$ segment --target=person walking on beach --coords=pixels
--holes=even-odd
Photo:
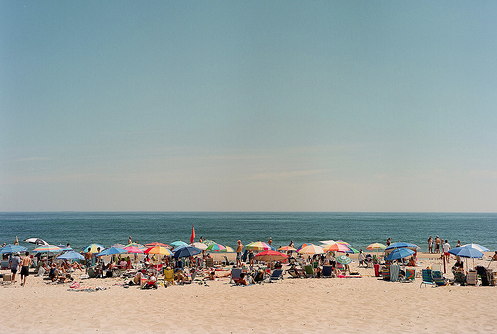
[[[26,256],[22,259],[21,266],[20,276],[21,280],[21,286],[25,286],[27,276],[29,276],[29,268],[31,264],[32,261],[29,255],[29,252],[26,252],[25,255]]]
[[[433,253],[433,239],[431,235],[428,239],[428,245],[429,253]]]
[[[236,251],[237,268],[238,267],[242,267],[242,256],[243,246],[240,239],[236,242],[238,243]]]
[[[12,281],[15,285],[16,280],[15,279],[16,274],[18,270],[19,265],[21,261],[19,255],[20,255],[19,253],[15,253],[15,255],[11,257],[9,263],[12,275]]]

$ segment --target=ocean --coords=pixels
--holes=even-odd
[[[271,236],[275,247],[287,245],[293,240],[297,246],[303,243],[314,243],[319,244],[319,240],[343,240],[349,242],[354,248],[366,250],[367,245],[376,242],[385,243],[390,236],[392,242],[403,241],[417,244],[421,251],[428,251],[427,240],[430,235],[446,239],[454,247],[459,239],[463,243],[478,243],[492,250],[497,250],[497,213],[318,213],[224,212],[72,212],[30,213],[0,213],[0,243],[13,243],[16,235],[21,244],[33,250],[33,245],[21,241],[27,238],[34,237],[42,238],[51,244],[69,244],[77,251],[93,242],[107,246],[118,243],[126,244],[130,235],[135,242],[144,243],[159,241],[167,244],[179,240],[189,242],[193,224],[195,228],[196,240],[201,236],[205,239],[210,239],[222,244],[234,247],[239,238],[245,246],[250,242],[259,240],[267,242]]]

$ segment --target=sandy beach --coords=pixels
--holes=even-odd
[[[70,284],[47,284],[41,278],[30,275],[26,286],[4,284],[0,291],[3,317],[0,326],[0,332],[33,333],[63,332],[70,333],[132,333],[138,330],[161,333],[296,333],[302,332],[329,333],[348,333],[360,331],[377,333],[449,331],[453,333],[478,332],[491,332],[495,330],[496,298],[497,291],[496,287],[470,286],[420,287],[421,279],[417,277],[414,283],[401,283],[384,281],[374,277],[374,269],[358,268],[355,260],[350,267],[360,272],[363,278],[325,278],[293,279],[286,277],[276,283],[268,283],[243,287],[231,285],[228,278],[208,282],[208,286],[197,284],[171,286],[154,290],[142,290],[136,287],[122,288],[124,280],[119,278],[93,279],[78,280],[80,274],[76,271],[75,278],[84,286],[106,288],[92,292],[80,292],[70,291]],[[432,256],[420,254],[419,270],[439,261],[423,258]],[[479,260],[474,263],[488,266],[489,261]],[[497,271],[497,263],[491,263],[490,267]]]

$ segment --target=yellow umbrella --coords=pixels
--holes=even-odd
[[[293,247],[289,246],[283,246],[279,248],[278,251],[295,251],[297,250]]]
[[[367,250],[376,250],[385,249],[387,246],[383,244],[379,243],[374,243],[367,246]]]

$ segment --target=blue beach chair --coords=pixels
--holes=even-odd
[[[422,269],[422,281],[420,285],[420,289],[423,284],[428,285],[436,286],[432,276],[432,272],[431,269]]]

